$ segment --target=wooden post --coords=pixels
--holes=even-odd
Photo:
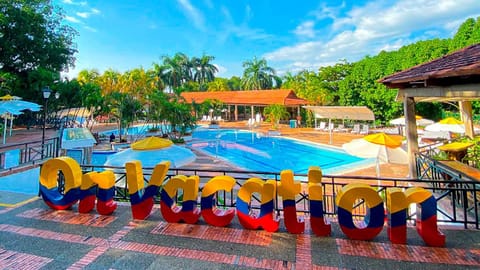
[[[474,137],[473,121],[472,116],[472,108],[471,101],[459,101],[459,105],[461,116],[462,121],[464,122],[465,130],[465,135],[473,139]]]
[[[414,179],[418,178],[416,167],[416,160],[415,155],[418,151],[418,138],[416,121],[415,112],[415,102],[413,97],[404,97],[404,111],[406,123],[406,129],[407,145],[407,149],[409,169],[409,178]]]

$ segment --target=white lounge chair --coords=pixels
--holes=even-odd
[[[333,130],[335,132],[347,132],[348,130],[349,129],[345,128],[344,124],[339,124],[336,129],[335,127]]]
[[[326,122],[322,122],[324,121],[320,122],[319,126],[314,129],[317,130],[323,130],[321,131],[325,130],[326,126]]]
[[[324,131],[331,131],[332,129],[332,132],[334,128],[334,124],[332,123],[331,123],[327,126],[329,127],[325,127]]]
[[[362,130],[358,133],[366,135],[369,134],[369,125],[363,125],[362,128]]]
[[[356,134],[360,133],[360,124],[354,124],[353,128],[351,132],[351,133]]]

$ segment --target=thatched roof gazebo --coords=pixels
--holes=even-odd
[[[474,136],[473,127],[471,101],[480,99],[480,44],[475,44],[434,60],[385,77],[378,81],[387,87],[398,89],[397,99],[403,101],[405,117],[407,122],[406,129],[407,134],[410,172],[410,178],[416,178],[415,159],[415,153],[418,152],[418,147],[415,111],[415,102],[458,102],[462,120],[465,125],[466,135],[470,137]]]

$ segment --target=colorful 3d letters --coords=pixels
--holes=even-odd
[[[323,212],[323,188],[321,182],[322,178],[322,174],[321,169],[317,166],[310,166],[308,173],[308,190],[309,196],[310,218],[311,228],[315,235],[320,236],[327,236],[331,234],[331,226],[329,222],[324,219]]]
[[[241,225],[245,228],[250,229],[255,229],[262,228],[269,232],[274,232],[278,230],[279,225],[279,221],[274,218],[274,204],[275,188],[276,184],[274,180],[267,180],[266,182],[257,178],[249,178],[239,191],[237,201],[237,216]],[[251,197],[254,192],[261,194],[261,201],[260,212],[258,217],[250,215],[250,209]]]
[[[368,185],[360,183],[355,183],[345,186],[337,195],[336,201],[338,212],[338,216],[340,227],[345,234],[350,238],[356,240],[371,240],[380,233],[383,228],[384,222],[384,207],[382,199],[374,189]],[[367,211],[362,228],[358,228],[354,223],[352,213],[354,204],[357,199],[363,199],[367,206]]]
[[[170,166],[170,162],[162,162],[155,167],[147,187],[139,160],[126,163],[127,180],[130,194],[132,214],[134,219],[146,219],[153,209],[154,197],[162,186],[160,208],[163,218],[169,222],[185,222],[191,224],[197,223],[201,214],[208,224],[215,226],[226,226],[230,224],[236,212],[240,224],[247,229],[263,229],[272,233],[279,229],[279,220],[275,217],[274,208],[276,188],[283,201],[285,227],[291,233],[303,233],[305,224],[297,216],[295,198],[301,191],[301,183],[294,180],[292,171],[288,170],[282,171],[280,182],[273,180],[264,181],[257,178],[251,178],[238,190],[235,209],[216,209],[215,197],[218,191],[231,192],[236,184],[235,179],[229,176],[215,176],[204,185],[201,197],[201,212],[197,204],[200,177],[176,175],[163,184]],[[90,172],[83,175],[77,162],[69,157],[61,157],[49,160],[43,164],[40,176],[40,193],[47,205],[56,210],[68,209],[80,200],[78,211],[85,214],[93,209],[96,201],[98,213],[104,215],[112,214],[117,206],[113,200],[115,180],[113,172]],[[338,212],[338,222],[342,231],[351,239],[364,240],[373,239],[383,228],[385,215],[383,202],[376,190],[366,184],[355,183],[344,186],[337,194],[336,201]],[[397,188],[388,188],[387,193],[388,217],[388,234],[392,243],[402,244],[406,242],[406,221],[409,205],[413,203],[421,208],[421,216],[417,218],[417,231],[428,246],[440,247],[445,245],[445,236],[437,229],[436,202],[431,192],[419,187],[413,187],[403,191]],[[323,201],[322,172],[319,167],[310,167],[308,174],[308,190],[311,228],[316,236],[326,236],[331,234],[331,224],[324,218]],[[354,204],[358,199],[363,199],[367,206],[364,223],[358,227],[354,223],[352,215]],[[255,194],[260,194],[261,200],[259,217],[251,215],[251,197]],[[65,189],[63,193],[59,191],[57,182],[59,170],[64,175]],[[176,205],[175,200],[179,189],[183,190],[182,206]]]
[[[148,186],[144,190],[144,179],[140,161],[132,161],[125,164],[127,176],[127,180],[130,197],[132,214],[133,218],[142,220],[147,218],[150,214],[154,204],[154,195],[157,194],[165,178],[171,163],[168,161],[162,162],[156,165],[149,182]]]
[[[164,218],[167,222],[177,223],[178,222],[183,221],[189,224],[195,224],[198,220],[200,216],[200,211],[197,207],[197,197],[199,185],[199,176],[193,176],[187,177],[183,175],[177,175],[168,181],[164,186],[161,192],[160,210]],[[175,199],[177,192],[181,187],[183,190],[183,197],[182,206],[177,206],[174,199]]]
[[[48,206],[56,210],[61,210],[68,209],[78,201],[80,197],[80,189],[82,178],[82,172],[78,163],[73,159],[69,157],[58,157],[60,158],[51,159],[45,162],[40,173],[40,194]],[[58,189],[57,182],[59,169],[63,173],[65,181],[63,195]]]
[[[117,207],[117,203],[113,200],[115,189],[115,177],[113,171],[105,171],[100,173],[96,172],[90,172],[82,176],[82,181],[80,195],[79,210],[77,210],[81,213],[87,213],[93,210],[96,200],[97,208],[97,212],[102,215],[109,215],[114,212]]]
[[[437,206],[436,201],[432,194],[426,190],[422,188],[418,187],[413,187],[406,190],[405,195],[409,203],[416,203],[421,209],[419,218],[417,215],[417,231],[422,238],[426,244],[430,246],[441,247],[445,245],[445,235],[441,233],[438,229],[437,224]]]
[[[203,188],[201,200],[201,214],[207,223],[214,226],[223,227],[229,225],[233,219],[235,215],[235,210],[233,209],[221,210],[215,207],[215,199],[214,199],[216,192],[223,190],[227,192],[231,192],[236,182],[234,178],[229,176],[216,176],[211,179]]]
[[[285,170],[281,172],[280,177],[281,181],[278,185],[278,194],[282,197],[284,212],[284,220],[287,231],[293,234],[299,234],[304,232],[305,225],[303,220],[299,220],[297,217],[296,204],[296,195],[300,193],[301,189],[301,185],[299,181],[294,181],[293,171],[289,170]]]

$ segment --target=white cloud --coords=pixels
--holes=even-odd
[[[74,17],[70,16],[65,16],[65,20],[66,20],[73,23],[82,23],[80,20]]]
[[[269,39],[273,36],[264,31],[263,29],[255,28],[251,28],[248,23],[252,15],[251,8],[247,5],[245,8],[245,16],[242,23],[238,24],[234,21],[229,11],[226,7],[222,6],[220,9],[224,19],[223,23],[221,25],[221,32],[218,36],[219,41],[225,40],[228,36],[232,35],[239,38],[250,40],[264,40]]]
[[[78,17],[85,18],[85,19],[90,17],[91,15],[95,15],[100,14],[100,10],[93,8],[89,11],[91,12],[76,12],[76,14]]]
[[[62,0],[63,3],[71,5],[76,5],[85,6],[89,4],[86,1],[78,2],[71,0]]]
[[[205,31],[206,27],[205,26],[205,21],[202,13],[191,4],[189,0],[177,0],[186,16],[188,18],[192,21],[196,28],[200,30]]]
[[[309,38],[313,38],[315,35],[314,25],[315,25],[314,21],[306,21],[299,25],[298,25],[294,31],[294,33],[298,36],[304,36]]]
[[[87,18],[90,16],[90,13],[86,12],[77,12],[76,14],[78,17]]]
[[[99,31],[95,28],[88,26],[84,26],[83,28],[91,32],[97,32]]]
[[[356,7],[349,11],[345,17],[337,18],[331,26],[331,40],[323,40],[319,38],[313,41],[299,43],[277,49],[264,55],[267,60],[281,64],[288,68],[309,67],[316,69],[326,63],[334,63],[341,59],[350,58],[346,61],[356,61],[367,55],[377,54],[381,50],[392,50],[415,41],[417,37],[421,39],[438,37],[443,38],[440,33],[450,38],[457,26],[469,17],[476,17],[480,12],[480,6],[476,0],[403,0],[392,4],[385,1],[373,1],[362,7]],[[316,13],[317,17],[334,16],[334,12],[327,12],[324,6]],[[410,34],[415,32],[415,37]]]

